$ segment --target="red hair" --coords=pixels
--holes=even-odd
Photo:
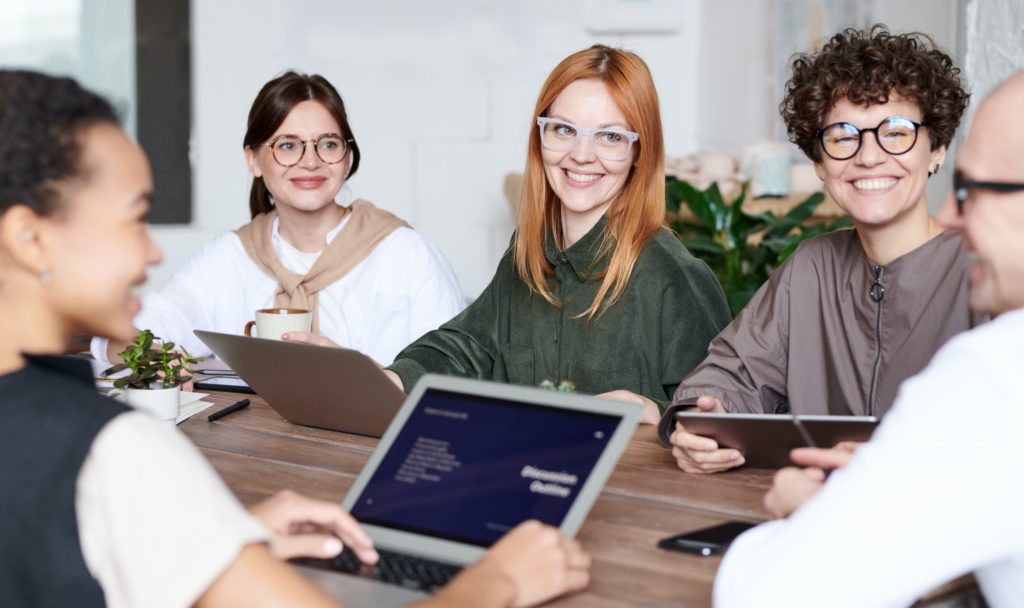
[[[665,223],[664,148],[658,98],[652,77],[644,61],[634,53],[601,45],[596,45],[567,57],[550,74],[541,89],[531,123],[529,144],[514,249],[516,271],[533,292],[540,295],[553,305],[560,306],[546,281],[555,271],[544,255],[545,240],[550,235],[562,248],[561,204],[546,178],[536,117],[545,116],[556,97],[572,82],[582,79],[597,79],[605,84],[612,98],[638,136],[635,165],[631,170],[622,189],[607,211],[607,226],[600,248],[599,257],[608,255],[608,267],[601,273],[602,283],[591,305],[581,315],[591,319],[611,306],[621,295],[627,285],[637,258],[648,241]]]

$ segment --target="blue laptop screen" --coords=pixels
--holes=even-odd
[[[548,407],[514,401],[430,389],[425,392],[354,505],[351,513],[362,522],[486,547],[523,520],[534,518],[557,527],[561,524],[621,420],[619,416]]]

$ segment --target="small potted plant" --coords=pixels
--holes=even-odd
[[[179,413],[180,385],[191,379],[189,365],[198,362],[184,348],[178,347],[172,342],[163,343],[148,329],[140,332],[133,343],[118,354],[123,362],[113,367],[113,372],[129,369],[131,373],[114,381],[114,385],[128,405],[150,413],[160,420],[174,424]]]

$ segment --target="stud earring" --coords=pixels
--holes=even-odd
[[[44,267],[39,274],[39,278],[40,282],[43,286],[47,286],[52,285],[53,281],[53,277],[48,268],[49,267]]]

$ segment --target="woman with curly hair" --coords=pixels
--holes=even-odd
[[[977,324],[968,306],[968,261],[960,249],[961,236],[944,232],[929,212],[924,191],[929,177],[938,171],[970,97],[952,60],[922,33],[894,34],[878,24],[867,31],[848,28],[832,37],[819,51],[796,56],[780,109],[791,139],[811,159],[827,193],[852,217],[855,228],[806,240],[759,291],[734,322],[711,343],[708,357],[683,381],[674,396],[674,405],[723,412],[825,414],[883,416],[892,404],[901,381],[919,372],[940,346],[952,336]],[[713,439],[692,434],[674,422],[675,407],[662,418],[660,437],[671,446],[679,467],[688,472],[712,473],[743,465],[743,456],[734,449],[721,449]]]

